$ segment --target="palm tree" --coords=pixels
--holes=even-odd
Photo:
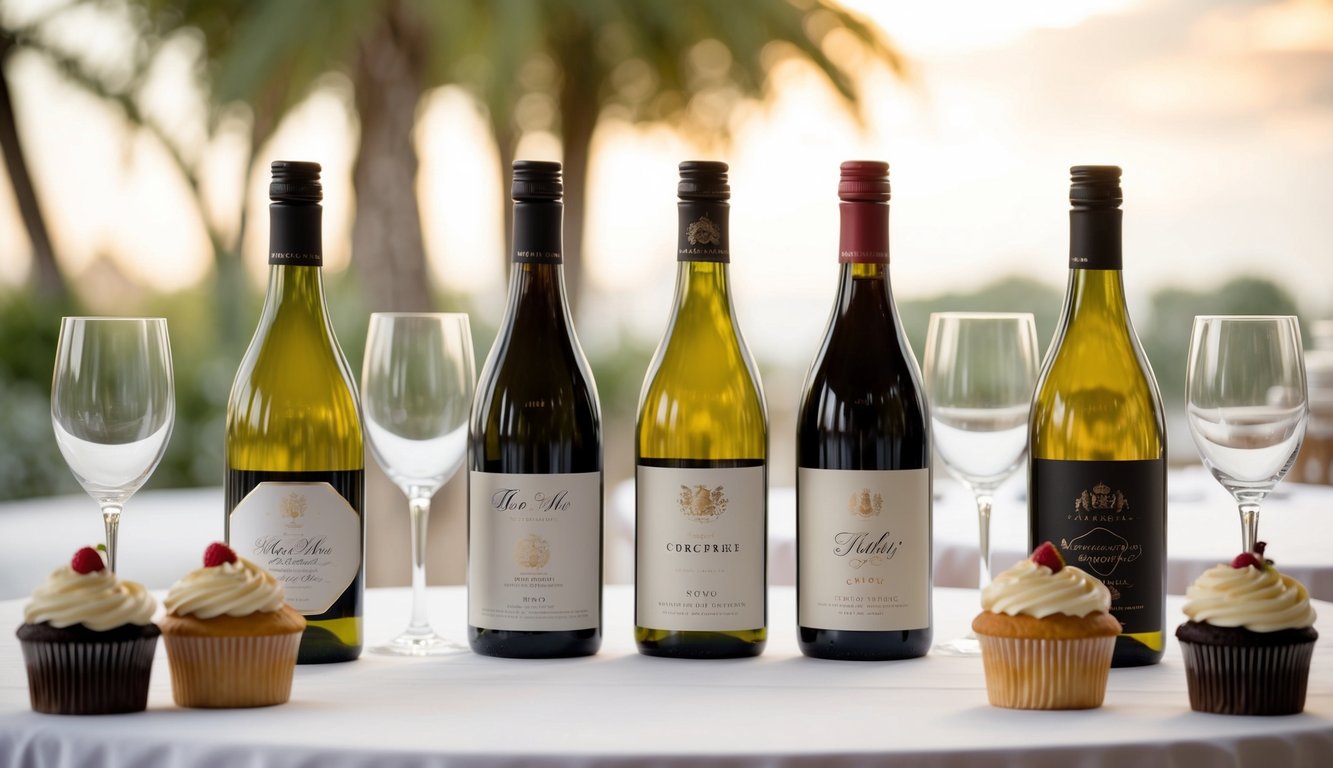
[[[37,191],[30,172],[17,126],[13,103],[5,67],[18,44],[17,37],[12,31],[0,29],[0,147],[22,221],[32,247],[33,267],[30,280],[36,294],[46,300],[61,302],[68,297],[68,288],[56,261],[50,235],[37,196]]]
[[[640,0],[631,3],[603,0],[296,0],[260,3],[245,0],[140,0],[130,6],[146,42],[137,72],[146,73],[156,51],[175,34],[197,34],[203,42],[203,79],[215,118],[234,105],[244,105],[251,113],[250,153],[257,152],[285,114],[334,72],[351,81],[359,132],[353,176],[357,199],[352,248],[354,266],[369,309],[425,309],[431,304],[416,187],[418,161],[412,137],[422,96],[433,87],[462,82],[485,105],[505,176],[524,128],[515,121],[514,106],[522,96],[546,90],[557,106],[566,180],[566,264],[572,291],[579,289],[588,166],[592,139],[604,111],[614,105],[637,121],[663,121],[683,127],[725,128],[725,120],[699,123],[697,105],[703,99],[722,106],[723,118],[741,99],[761,96],[767,88],[774,42],[813,64],[851,107],[859,102],[855,75],[825,54],[823,29],[843,28],[876,59],[901,74],[903,62],[880,31],[827,0]],[[48,49],[78,83],[122,106],[127,116],[172,143],[137,110],[135,82],[117,88],[89,73],[74,57]],[[222,284],[239,284],[239,236],[226,243],[212,230]],[[199,179],[186,147],[168,146],[187,180],[198,190]],[[523,71],[544,58],[555,64],[556,75],[542,82],[523,77]],[[699,45],[722,46],[724,67],[697,56]]]
[[[833,60],[824,50],[828,30],[841,29],[873,59],[901,76],[907,71],[903,59],[879,29],[828,0],[797,3],[786,0],[673,0],[545,2],[538,0],[506,0],[478,22],[477,32],[468,37],[472,58],[461,56],[460,61],[484,60],[489,66],[471,67],[459,74],[484,103],[499,152],[502,173],[507,174],[524,127],[517,124],[514,107],[524,95],[545,90],[556,105],[559,124],[549,127],[561,136],[565,184],[565,267],[572,300],[580,291],[588,172],[593,138],[600,120],[609,108],[637,122],[663,122],[687,129],[687,134],[726,141],[728,119],[740,100],[765,96],[774,60],[790,56],[810,62],[853,111],[861,104],[856,74]],[[554,78],[525,78],[523,70],[543,55],[556,65]],[[510,207],[505,199],[505,237],[511,235]],[[697,109],[702,102],[721,109]]]

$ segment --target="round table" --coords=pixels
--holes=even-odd
[[[770,589],[770,646],[758,659],[707,662],[648,658],[635,653],[632,638],[632,589],[612,586],[605,591],[607,639],[602,653],[586,660],[514,661],[465,654],[429,660],[365,655],[358,663],[298,668],[291,703],[258,710],[183,710],[172,705],[165,656],[159,647],[147,713],[75,718],[29,712],[21,654],[13,635],[0,639],[0,765],[82,767],[204,765],[221,768],[480,766],[897,766],[1041,768],[1052,766],[1309,767],[1333,765],[1333,644],[1323,638],[1316,647],[1306,713],[1277,719],[1194,714],[1188,707],[1182,663],[1174,641],[1160,666],[1112,671],[1105,707],[1076,713],[996,710],[987,704],[980,659],[936,656],[901,662],[863,663],[810,660],[799,655],[794,643],[794,592],[789,588]],[[407,620],[409,591],[391,589],[368,592],[368,636],[372,642],[385,640]],[[974,590],[935,590],[937,641],[959,634],[977,610]],[[462,588],[433,588],[428,594],[438,629],[461,637],[466,595]],[[0,624],[17,625],[23,601],[0,602]],[[1333,604],[1319,603],[1321,633],[1333,639]],[[1179,618],[1180,598],[1167,600],[1171,623]]]

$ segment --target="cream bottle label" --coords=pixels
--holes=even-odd
[[[352,583],[360,567],[362,550],[360,516],[329,483],[260,482],[230,512],[229,544],[241,555],[267,570],[282,584],[286,602],[302,614],[312,616],[327,612]]]
[[[510,474],[471,471],[469,475],[468,621],[471,626],[489,629],[525,631],[557,631],[586,629],[600,626],[600,547],[602,473]]]
[[[925,628],[930,625],[930,486],[928,469],[892,470],[829,470],[798,468],[798,515],[799,567],[798,624],[803,627],[858,631],[893,631]]]
[[[736,468],[665,468],[640,465],[637,469],[636,578],[636,625],[644,627],[677,631],[732,631],[765,627],[765,586],[766,478],[764,466]]]

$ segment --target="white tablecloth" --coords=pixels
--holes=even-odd
[[[1202,467],[1168,473],[1168,593],[1179,594],[1208,567],[1231,560],[1241,549],[1239,516],[1230,496]],[[1333,601],[1333,487],[1282,483],[1263,505],[1259,524],[1260,539],[1270,543],[1270,555],[1284,571],[1304,582],[1316,598]],[[934,583],[940,587],[976,587],[978,580],[978,532],[975,502],[964,488],[939,471],[935,476],[933,516]],[[1020,472],[996,493],[992,517],[992,570],[997,573],[1028,554],[1026,479]],[[795,490],[789,487],[772,487],[769,496],[769,584],[790,585],[795,583]],[[627,480],[608,492],[608,537],[629,554],[611,564],[607,574],[610,581],[633,581],[634,483]]]
[[[1230,562],[1241,550],[1241,528],[1237,508],[1229,493],[1202,467],[1168,472],[1168,550],[1167,591],[1179,595],[1205,570],[1221,562]],[[1333,601],[1333,487],[1282,482],[1262,505],[1259,523],[1259,539],[1269,543],[1268,553],[1282,571],[1302,581],[1317,599]],[[975,586],[977,582],[977,532],[975,504],[965,490],[955,483],[937,483],[938,496],[934,508],[936,561],[936,583],[951,586]],[[997,492],[992,521],[993,568],[997,573],[1028,554],[1026,478],[1018,477]]]
[[[932,656],[904,662],[870,663],[817,661],[801,657],[794,642],[794,594],[788,587],[771,589],[769,649],[758,659],[707,662],[647,658],[635,653],[632,638],[632,589],[613,586],[606,591],[606,643],[601,655],[586,659],[517,662],[465,654],[432,660],[364,656],[358,663],[298,668],[291,703],[273,709],[215,711],[177,709],[172,704],[165,656],[159,647],[147,713],[94,717],[49,716],[30,713],[19,645],[10,633],[0,639],[0,766],[72,767],[197,765],[212,768],[321,768],[449,766],[853,766],[1155,768],[1327,768],[1333,761],[1333,607],[1323,603],[1306,713],[1274,719],[1214,716],[1189,711],[1179,650],[1173,640],[1162,665],[1113,671],[1104,708],[1078,712],[1007,711],[987,705],[980,659]],[[406,622],[409,591],[395,588],[368,593],[369,639],[383,641]],[[936,590],[937,640],[955,636],[977,611],[975,591]],[[431,610],[440,629],[461,637],[466,596],[462,588],[431,589]],[[16,626],[22,601],[0,602],[0,626]],[[1171,622],[1179,618],[1180,598],[1169,599]]]
[[[219,487],[192,489],[153,490],[133,495],[126,505],[119,526],[117,566],[121,577],[137,581],[150,588],[167,588],[184,574],[199,566],[201,554],[209,543],[223,539],[223,490]],[[0,600],[26,596],[55,568],[68,562],[75,549],[105,541],[104,524],[97,504],[87,493],[10,502],[0,505]]]

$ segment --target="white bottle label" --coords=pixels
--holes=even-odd
[[[229,541],[236,552],[272,573],[283,586],[286,602],[302,614],[312,616],[327,612],[352,583],[361,565],[362,550],[360,516],[329,483],[275,482],[260,482],[233,509],[230,516]]]
[[[798,516],[799,566],[798,625],[811,628],[860,631],[890,631],[926,628],[930,622],[930,486],[928,469],[866,471],[798,468]]]
[[[600,625],[600,533],[602,522],[602,473],[532,474],[508,474],[471,471],[469,475],[468,623],[475,628],[526,631],[553,631],[591,629]]]
[[[730,631],[756,629],[765,626],[766,467],[685,469],[639,466],[636,473],[636,624],[647,628],[681,631]]]

